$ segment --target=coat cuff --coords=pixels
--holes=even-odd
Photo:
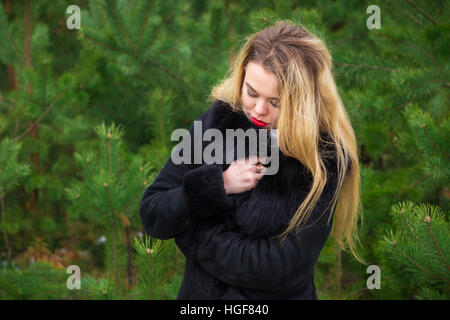
[[[222,165],[218,164],[207,164],[186,172],[183,178],[183,190],[187,204],[192,214],[199,218],[208,217],[233,207],[233,202],[229,196],[225,194]]]

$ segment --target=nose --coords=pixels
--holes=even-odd
[[[263,116],[267,114],[267,110],[268,111],[264,100],[259,100],[256,105],[254,109],[258,116]]]

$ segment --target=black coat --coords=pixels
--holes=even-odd
[[[292,233],[284,242],[271,237],[282,232],[310,189],[312,177],[303,165],[296,159],[280,154],[279,172],[274,175],[265,175],[252,190],[240,194],[226,195],[222,175],[230,164],[184,164],[176,165],[169,159],[153,183],[146,190],[141,201],[140,214],[145,229],[152,237],[162,239],[174,238],[177,245],[186,257],[184,277],[177,299],[317,299],[313,278],[315,265],[320,253],[330,234],[332,223],[327,223],[332,210],[329,205],[337,186],[337,166],[335,157],[323,157],[328,174],[327,184],[315,208],[306,224],[297,235]],[[203,131],[209,128],[216,128],[222,131],[225,138],[225,129],[257,128],[244,114],[232,111],[226,103],[218,100],[196,120],[202,120]],[[193,125],[189,131],[193,137]],[[326,146],[320,144],[321,151]]]

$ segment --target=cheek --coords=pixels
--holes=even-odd
[[[274,122],[276,123],[278,120],[280,114],[279,110],[277,110],[273,113],[272,117]]]
[[[251,109],[253,104],[251,99],[245,94],[243,94],[241,99],[243,104],[244,108],[249,109]]]

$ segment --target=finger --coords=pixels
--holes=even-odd
[[[245,158],[240,158],[236,160],[233,162],[236,164],[245,164],[249,161]]]
[[[265,175],[267,170],[269,169],[266,168],[264,166],[260,172],[260,175],[263,176]]]
[[[247,163],[252,164],[257,164],[258,162],[258,157],[256,156],[249,156],[247,159],[246,157]]]
[[[257,172],[258,176],[262,177],[262,175],[263,177],[268,169],[265,167],[261,165],[259,168],[259,170]]]
[[[264,156],[262,157],[258,157],[258,161],[261,163],[265,164],[267,160],[268,159]]]
[[[259,181],[260,180],[264,177],[264,174],[262,173],[257,174],[255,175],[255,179]]]
[[[265,168],[265,167],[262,163],[258,163],[256,166],[256,172],[258,173],[262,173]]]

